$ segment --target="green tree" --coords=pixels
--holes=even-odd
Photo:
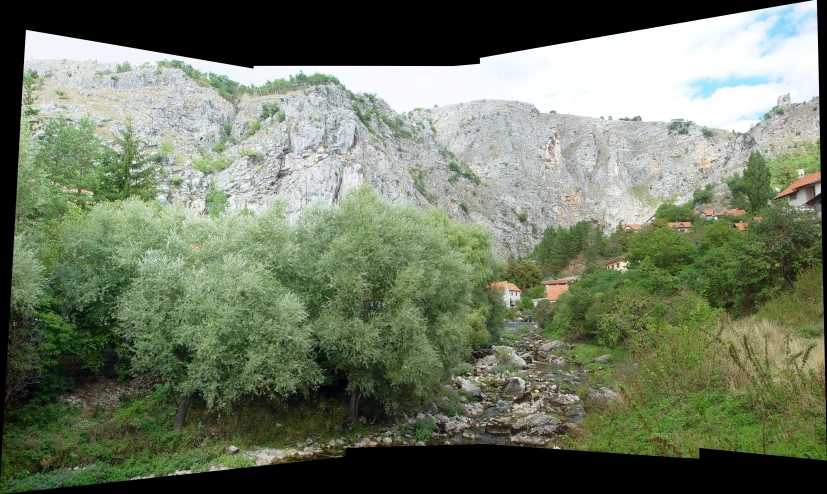
[[[687,205],[677,205],[670,203],[662,203],[657,209],[655,215],[656,219],[661,219],[667,222],[689,222],[693,221],[694,217],[691,203]]]
[[[629,261],[634,265],[648,258],[656,268],[662,269],[674,275],[685,266],[693,262],[696,248],[683,235],[678,233],[674,229],[666,227],[649,230],[642,230],[636,233],[630,240],[628,246]]]
[[[347,389],[351,396],[349,415],[351,420],[357,419],[360,398],[371,396],[379,400],[390,414],[427,403],[441,391],[440,385],[467,351],[468,333],[467,315],[471,299],[473,274],[462,254],[456,251],[441,229],[433,227],[426,213],[412,207],[392,205],[378,197],[375,192],[364,186],[347,193],[339,208],[320,208],[309,211],[300,218],[296,234],[298,256],[293,287],[303,297],[311,315],[321,357],[331,371],[347,380]]]
[[[508,264],[508,269],[505,275],[506,279],[516,284],[523,292],[539,284],[542,279],[541,273],[534,263],[528,260],[510,260]]]
[[[771,184],[771,176],[765,160],[759,151],[752,151],[750,155],[744,175],[744,180],[746,188],[746,194],[749,199],[749,207],[751,212],[757,212],[765,208],[769,200],[773,195]]]
[[[782,191],[798,179],[798,175],[796,171],[790,164],[785,164],[780,167],[776,176],[775,180],[779,187]]]
[[[135,134],[131,118],[127,118],[124,128],[114,137],[114,141],[120,151],[107,148],[103,149],[101,153],[102,157],[99,172],[99,184],[94,193],[101,199],[111,201],[124,199],[134,195],[144,200],[153,200],[157,192],[157,168],[150,158],[139,149],[139,140]]]
[[[96,171],[101,145],[100,139],[94,134],[95,124],[89,117],[82,117],[75,126],[63,115],[50,119],[45,125],[36,159],[41,167],[45,170],[50,184],[64,191],[67,199],[84,208],[95,200],[91,196],[97,187],[97,175]]]
[[[119,334],[129,343],[131,368],[135,373],[147,373],[173,385],[181,400],[173,429],[180,430],[183,426],[191,398],[196,394],[203,397],[209,409],[230,410],[241,396],[261,395],[274,398],[314,387],[320,380],[319,370],[312,357],[313,342],[308,328],[304,325],[306,314],[300,300],[286,289],[262,266],[237,254],[228,254],[220,262],[198,267],[189,266],[185,259],[150,250],[142,258],[134,282],[118,299]]]
[[[29,388],[36,383],[43,369],[43,363],[45,338],[36,321],[36,308],[39,300],[44,294],[46,280],[43,274],[44,269],[37,260],[35,250],[29,245],[25,235],[14,235],[12,263],[11,289],[7,351],[4,408],[17,399],[25,395]]]

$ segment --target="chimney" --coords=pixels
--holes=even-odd
[[[797,170],[798,174],[798,177],[799,179],[804,177],[805,173],[803,169],[799,169]]]

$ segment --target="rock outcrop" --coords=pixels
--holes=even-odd
[[[526,255],[539,241],[545,228],[586,220],[610,230],[620,222],[639,223],[648,219],[663,200],[688,201],[694,190],[709,183],[720,183],[734,172],[743,169],[751,151],[758,149],[770,158],[785,151],[790,142],[814,141],[820,137],[818,98],[805,103],[792,103],[784,96],[777,101],[783,112],[772,111],[746,134],[711,129],[712,135],[699,125],[691,125],[684,134],[669,129],[669,122],[620,121],[554,113],[542,115],[532,104],[510,101],[484,100],[398,114],[379,98],[353,93],[338,85],[308,86],[287,93],[262,96],[243,95],[236,105],[221,97],[215,89],[191,79],[182,70],[149,66],[115,74],[115,64],[67,61],[25,61],[24,70],[37,69],[44,84],[34,93],[40,118],[64,114],[73,119],[88,115],[98,124],[100,136],[109,140],[131,116],[146,153],[173,148],[162,160],[163,175],[160,199],[167,202],[179,199],[202,211],[209,188],[225,191],[230,207],[261,210],[273,199],[284,200],[288,217],[293,221],[315,203],[336,204],[350,188],[367,182],[391,202],[438,207],[463,223],[478,223],[492,231],[495,256]],[[281,112],[261,118],[264,105],[276,105]],[[211,174],[198,170],[204,163],[219,163]]]

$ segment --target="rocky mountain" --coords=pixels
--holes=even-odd
[[[770,158],[787,151],[792,142],[814,141],[820,137],[819,97],[804,103],[793,103],[783,95],[765,118],[744,135],[682,123],[611,120],[555,113],[541,114],[532,104],[510,101],[487,100],[397,113],[375,95],[355,94],[340,85],[308,85],[285,93],[257,96],[244,93],[236,103],[224,98],[215,89],[192,78],[179,69],[145,65],[117,74],[115,64],[69,61],[25,61],[24,70],[37,70],[42,82],[34,94],[39,118],[63,114],[75,120],[87,114],[97,123],[100,136],[110,141],[129,115],[148,155],[163,150],[161,202],[180,199],[202,212],[209,190],[223,190],[231,207],[260,210],[273,198],[283,198],[292,220],[317,201],[334,205],[348,189],[367,181],[383,196],[394,202],[439,207],[463,223],[481,223],[493,233],[495,256],[524,255],[539,242],[545,227],[591,221],[611,229],[620,222],[642,222],[649,218],[663,200],[688,201],[694,190],[709,183],[718,183],[744,167],[751,150],[757,149]]]

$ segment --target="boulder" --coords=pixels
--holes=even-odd
[[[515,400],[521,397],[526,393],[525,386],[525,381],[518,377],[514,377],[509,379],[503,390],[501,394],[503,398]]]
[[[468,394],[477,398],[482,398],[483,393],[480,387],[472,381],[460,378],[459,377],[458,381],[460,385],[460,389]]]
[[[573,394],[557,393],[551,392],[548,396],[548,403],[552,405],[558,406],[565,405],[570,405],[576,403],[580,401],[579,395]]]
[[[613,357],[609,354],[605,354],[607,355],[602,355],[591,360],[593,362],[605,364],[610,363]]]

